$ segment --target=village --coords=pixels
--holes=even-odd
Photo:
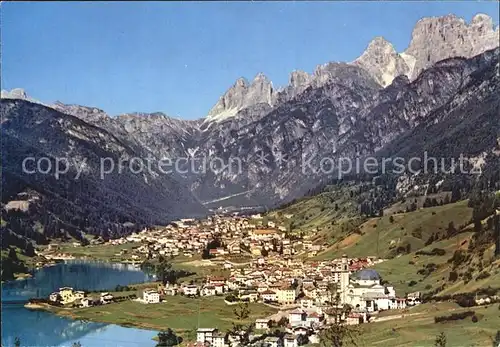
[[[310,255],[315,255],[325,246],[315,244],[305,235],[293,235],[283,226],[270,221],[263,222],[260,214],[247,217],[233,216],[215,216],[203,220],[183,219],[161,229],[147,230],[122,238],[108,241],[108,245],[138,244],[131,250],[123,252],[131,261],[139,262],[146,259],[170,258],[181,257],[188,259],[203,257],[197,262],[214,265],[224,270],[224,275],[207,275],[203,280],[156,283],[142,290],[142,295],[129,298],[145,305],[168,305],[170,296],[201,297],[222,296],[226,305],[237,305],[256,302],[275,308],[279,312],[271,316],[258,318],[254,323],[255,332],[269,332],[273,327],[282,326],[286,334],[280,338],[268,335],[264,341],[266,346],[281,346],[290,347],[318,341],[318,332],[332,324],[356,325],[372,322],[380,311],[400,309],[420,304],[420,292],[412,293],[402,296],[397,294],[393,286],[384,282],[377,272],[369,268],[381,261],[374,258],[350,258],[346,255],[332,260],[313,260]],[[65,287],[50,295],[48,300],[75,307],[86,307],[94,305],[113,304],[114,300],[111,294],[102,292],[98,298],[87,298],[84,292]],[[238,346],[239,340],[230,339],[216,327],[204,326],[197,329],[197,344],[213,346]]]

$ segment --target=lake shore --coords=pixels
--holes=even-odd
[[[235,319],[232,306],[226,305],[223,297],[211,297],[189,298],[182,296],[169,296],[164,302],[156,304],[147,304],[132,300],[85,308],[63,308],[45,304],[26,305],[26,308],[44,310],[59,316],[79,320],[84,320],[150,330],[162,331],[168,328],[172,329],[187,341],[195,340],[197,327],[209,328],[216,327],[222,331],[230,330]],[[258,318],[263,318],[275,314],[277,310],[259,303],[253,303],[249,305],[250,315],[244,323],[254,322]],[[127,294],[131,292],[123,292]]]

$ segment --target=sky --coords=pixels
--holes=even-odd
[[[346,2],[300,2],[50,2],[5,2],[1,3],[2,17],[2,89],[23,88],[32,97],[46,103],[58,100],[64,103],[98,107],[112,115],[133,112],[163,112],[174,117],[193,119],[204,117],[225,91],[241,76],[251,80],[261,71],[278,87],[287,85],[291,70],[313,71],[316,66],[331,61],[351,61],[361,54],[374,36],[383,36],[392,43],[399,52],[408,46],[413,27],[420,18],[427,16],[439,16],[453,13],[470,21],[476,13],[485,13],[493,17],[496,26],[499,21],[499,5],[498,1]]]

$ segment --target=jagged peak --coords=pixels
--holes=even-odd
[[[368,45],[367,49],[370,49],[376,47],[386,47],[390,48],[396,52],[392,43],[387,40],[382,36],[378,36],[373,39],[372,39]]]
[[[237,79],[233,86],[234,87],[248,87],[249,83],[247,79],[243,77],[241,77]]]
[[[304,71],[300,70],[295,70],[290,73],[289,82],[290,86],[298,86],[306,84],[311,80],[312,76],[308,73]]]
[[[23,88],[13,88],[15,89],[7,90],[1,90],[1,99],[12,99],[25,100],[30,102],[48,106],[43,103],[29,96]]]
[[[472,18],[471,23],[471,24],[486,23],[492,27],[493,27],[493,19],[489,15],[482,13],[478,13]]]
[[[29,97],[25,90],[22,88],[15,88],[10,90],[1,90],[1,98],[18,99],[29,99]]]
[[[270,81],[269,79],[264,73],[260,72],[254,77],[253,82],[260,81],[264,81],[268,82]]]

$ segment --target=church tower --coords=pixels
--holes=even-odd
[[[347,255],[344,254],[342,257],[341,264],[340,283],[340,287],[341,299],[342,303],[345,303],[347,298],[347,292],[349,284],[349,265]]]

